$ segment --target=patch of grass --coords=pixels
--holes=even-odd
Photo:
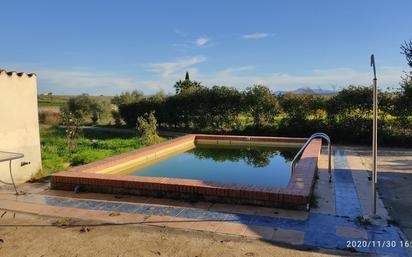
[[[140,148],[144,146],[140,139],[133,135],[109,132],[85,130],[77,141],[77,146],[74,150],[70,150],[66,142],[65,130],[62,128],[48,128],[40,130],[41,142],[42,164],[43,168],[44,169],[34,176],[34,179],[39,179],[56,172],[66,170],[71,167],[85,164],[111,156],[131,151]],[[166,139],[162,138],[162,142]]]
[[[38,107],[47,107],[56,106],[60,107],[65,105],[65,102],[56,102],[44,100],[39,100],[38,103]]]
[[[366,218],[362,216],[358,216],[355,218],[355,222],[356,222],[361,225],[366,226],[372,225],[372,221],[371,223],[370,219]]]
[[[38,106],[41,107],[59,106],[63,106],[67,101],[70,98],[67,96],[63,96],[45,95],[39,95],[38,98]]]
[[[65,217],[63,218],[62,218],[52,223],[52,225],[61,227],[70,226],[74,224],[74,220],[73,220],[70,218]]]

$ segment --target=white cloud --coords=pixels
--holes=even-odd
[[[149,70],[158,74],[163,78],[172,77],[178,73],[184,72],[187,68],[192,68],[192,66],[206,61],[207,59],[206,57],[202,56],[195,56],[191,57],[187,57],[179,59],[173,62],[169,62],[157,63],[151,64]]]
[[[54,70],[45,69],[39,70],[37,72],[39,80],[47,82],[49,84],[56,85],[69,88],[88,88],[103,87],[108,86],[124,90],[135,87],[137,83],[131,78],[115,74],[96,72],[75,71],[61,70]]]
[[[296,76],[285,74],[273,74],[270,78],[274,85],[283,85],[300,84],[325,86],[334,85],[346,86],[351,84],[356,85],[368,85],[372,83],[372,75],[371,71],[359,71],[348,68],[338,68],[336,69],[317,69],[310,72],[309,75],[301,76]],[[380,69],[379,83],[383,86],[396,85],[399,83],[402,73],[402,69],[388,67]]]
[[[125,90],[140,90],[147,94],[152,94],[162,90],[168,93],[174,92],[173,85],[178,79],[183,79],[186,71],[190,73],[190,78],[199,81],[205,86],[220,85],[234,86],[243,89],[254,84],[263,84],[275,91],[280,90],[291,90],[303,87],[330,89],[338,89],[352,84],[357,85],[370,85],[372,81],[372,74],[370,70],[356,70],[349,68],[317,69],[298,74],[286,73],[271,73],[259,74],[258,69],[252,66],[236,66],[223,69],[210,73],[203,73],[194,66],[207,60],[202,56],[193,56],[179,59],[173,62],[151,64],[150,69],[154,74],[140,78],[128,75],[113,73],[76,70],[20,68],[16,70],[26,70],[36,72],[38,78],[39,92],[51,92],[63,94],[79,94],[83,92],[94,94],[116,95]],[[403,67],[379,67],[378,85],[382,90],[389,86],[394,87],[398,86],[403,74]]]
[[[174,32],[178,35],[184,37],[188,36],[186,35],[188,34],[184,31],[178,28],[174,29]]]
[[[206,36],[202,36],[191,40],[187,40],[184,42],[180,43],[176,43],[172,44],[172,46],[180,48],[186,48],[193,49],[209,47],[216,45],[213,43],[212,43],[210,38]],[[184,37],[187,38],[187,36]]]
[[[222,70],[210,76],[200,76],[199,80],[209,85],[219,84],[235,86],[239,88],[243,88],[255,84],[262,84],[267,86],[274,90],[286,90],[295,89],[301,87],[326,88],[332,89],[334,87],[345,87],[351,84],[358,85],[370,85],[372,81],[372,75],[370,71],[359,71],[348,68],[324,69],[318,69],[307,72],[307,75],[297,75],[286,73],[270,73],[261,75],[257,75],[246,72],[254,69],[248,65],[243,67],[233,67]],[[401,67],[382,67],[379,72],[378,83],[381,88],[384,89],[389,86],[397,86],[403,73]]]
[[[231,75],[235,73],[247,71],[253,70],[255,69],[254,66],[241,66],[239,67],[234,67],[226,68],[218,72],[217,74],[221,76],[227,75]]]
[[[202,47],[204,46],[210,41],[208,37],[200,37],[196,39],[195,43],[198,47]]]
[[[242,36],[243,39],[249,40],[253,40],[265,38],[270,36],[270,34],[268,33],[255,33],[251,34],[247,34]]]

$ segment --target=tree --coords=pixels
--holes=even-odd
[[[123,92],[119,95],[114,96],[111,101],[111,103],[117,106],[119,106],[122,104],[128,104],[132,103],[137,102],[144,98],[144,94],[142,92],[135,90],[131,92],[126,91],[124,92]]]
[[[245,105],[248,113],[253,117],[254,123],[256,127],[269,125],[273,123],[275,119],[275,115],[277,115],[280,111],[279,105],[277,99],[272,94],[269,88],[261,85],[254,85],[253,87],[249,87],[245,90],[244,94],[245,98]]]
[[[396,110],[399,116],[400,121],[404,124],[410,126],[409,121],[409,117],[412,113],[412,41],[411,40],[408,42],[405,41],[401,46],[401,53],[404,55],[408,65],[411,69],[409,72],[406,72],[405,77],[402,78],[401,87],[399,92],[399,96]]]
[[[110,101],[103,99],[101,100],[92,100],[91,111],[91,119],[93,124],[95,125],[97,124],[99,120],[101,120],[105,117],[109,116],[111,113],[111,106]]]
[[[63,108],[62,112],[70,113],[76,117],[82,123],[86,121],[86,120],[90,118],[91,108],[93,104],[93,103],[90,97],[86,94],[81,94],[81,95],[73,97],[71,97]]]
[[[78,119],[80,123],[86,123],[91,122],[96,125],[97,123],[102,117],[110,115],[111,108],[110,103],[107,99],[101,99],[93,98],[86,94],[81,94],[81,95],[73,97],[69,99],[65,106],[62,107],[62,111],[66,112],[71,113]]]
[[[408,65],[411,69],[408,74],[407,72],[405,78],[403,78],[403,81],[401,85],[402,91],[401,91],[404,96],[410,100],[412,99],[412,40],[408,41],[410,42],[405,42],[401,47],[402,52],[400,52],[404,55]]]
[[[243,97],[241,93],[234,87],[220,86],[214,86],[197,92],[201,93],[197,98],[197,103],[200,111],[198,115],[200,123],[197,125],[201,128],[207,126],[215,130],[226,130],[239,129],[241,121],[240,123],[239,115],[243,109],[242,103]]]
[[[328,102],[327,107],[328,116],[332,117],[336,115],[344,116],[353,115],[362,116],[366,115],[370,116],[372,112],[372,90],[370,87],[360,86],[356,86],[350,85],[349,87],[342,90],[337,94],[332,97]]]
[[[200,82],[195,81],[191,81],[189,77],[189,73],[187,72],[186,71],[185,80],[180,80],[175,83],[174,87],[176,91],[176,94],[179,94],[183,92],[192,91],[197,89],[202,88],[202,86]]]
[[[318,95],[312,94],[299,94],[287,93],[279,97],[279,101],[283,111],[287,114],[287,118],[290,120],[299,121],[303,121],[307,119],[309,115],[314,115],[318,119],[322,118],[321,111],[323,111],[325,107],[326,101],[326,97]]]
[[[401,55],[402,53],[405,57],[408,65],[412,70],[412,40],[408,40],[410,41],[405,41],[401,46]]]

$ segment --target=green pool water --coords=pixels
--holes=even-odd
[[[241,147],[213,146],[197,145],[195,149],[175,155],[146,167],[138,169],[129,174],[136,176],[164,177],[202,180],[206,182],[210,182],[230,184],[249,184],[259,186],[282,187],[286,187],[289,181],[291,175],[290,170],[290,162],[299,149],[295,148]]]

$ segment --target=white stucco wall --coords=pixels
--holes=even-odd
[[[12,161],[13,174],[16,182],[23,182],[28,180],[37,172],[41,169],[40,137],[39,136],[38,110],[37,101],[37,82],[36,75],[32,74],[18,73],[15,72],[9,73],[0,70],[0,151],[17,152],[25,154],[25,158]],[[0,179],[10,183],[9,164],[4,162],[0,164]],[[31,164],[22,167],[20,165],[22,161],[27,161]]]

